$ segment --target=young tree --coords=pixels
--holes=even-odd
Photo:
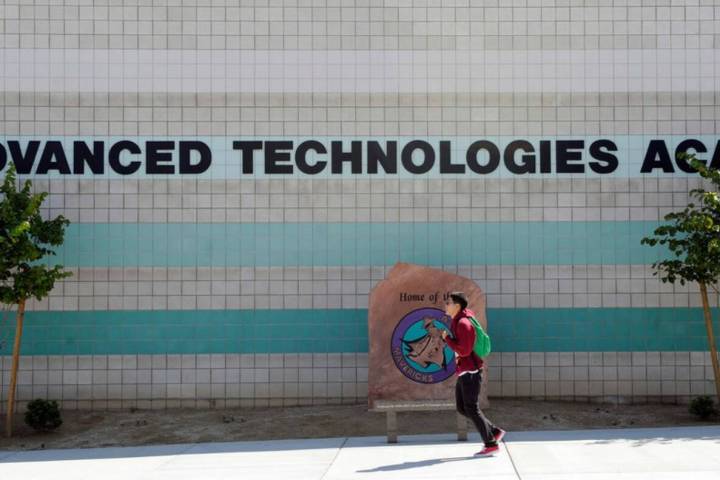
[[[62,244],[66,227],[70,222],[62,216],[47,221],[41,217],[40,208],[48,193],[35,194],[31,192],[31,182],[27,180],[19,191],[16,187],[15,167],[11,165],[0,188],[0,302],[9,305],[17,305],[16,318],[16,331],[14,340],[10,386],[8,396],[6,427],[6,436],[11,436],[20,347],[25,309],[27,299],[33,297],[39,300],[46,296],[53,288],[56,280],[70,276],[69,272],[64,271],[62,265],[49,266],[42,262],[43,258],[54,253],[50,248]]]
[[[684,157],[703,179],[709,180],[713,190],[708,191],[703,188],[692,189],[689,196],[697,203],[691,202],[684,210],[668,214],[664,218],[668,223],[657,228],[652,236],[641,239],[643,244],[652,246],[659,245],[666,245],[672,254],[671,258],[659,261],[654,263],[655,275],[659,274],[663,283],[674,283],[678,280],[682,286],[687,282],[696,282],[699,286],[715,381],[716,392],[720,400],[720,370],[708,296],[708,287],[714,290],[720,299],[718,284],[720,277],[720,193],[720,171],[709,168],[692,155]]]

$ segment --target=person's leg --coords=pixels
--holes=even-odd
[[[459,377],[458,382],[460,386],[465,415],[472,420],[482,438],[485,445],[490,446],[496,445],[495,439],[492,432],[492,428],[482,412],[478,407],[478,400],[480,388],[480,373],[471,374],[469,373]]]
[[[462,393],[462,390],[460,378],[457,379],[455,390],[456,408],[458,413],[466,417],[468,416],[465,410],[464,405],[464,401]]]
[[[481,409],[478,408],[480,416],[485,419],[485,421],[489,428],[491,433],[495,439],[496,443],[499,443],[503,438],[506,432],[502,429],[494,424],[491,420],[484,416],[484,414]],[[479,389],[478,396],[478,400],[482,389],[482,376],[480,373],[479,377],[478,388]]]

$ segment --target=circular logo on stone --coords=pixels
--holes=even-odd
[[[391,354],[395,364],[402,374],[412,380],[419,383],[430,384],[440,383],[450,377],[455,370],[454,352],[444,342],[441,335],[443,330],[449,331],[449,319],[442,310],[435,308],[423,308],[412,311],[400,320],[393,333],[391,343]]]

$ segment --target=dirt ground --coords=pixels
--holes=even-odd
[[[202,410],[185,409],[160,411],[154,410],[93,412],[63,411],[64,422],[57,432],[41,434],[33,432],[18,415],[15,424],[15,434],[13,438],[0,437],[0,450],[56,448],[74,448],[227,441],[385,435],[385,414],[368,413],[366,405],[345,405],[254,409]],[[689,413],[686,405],[605,405],[581,403],[494,399],[485,413],[495,423],[511,431],[670,426],[710,424],[698,420]],[[455,413],[447,412],[408,412],[397,415],[400,435],[428,433],[446,433],[455,431]]]

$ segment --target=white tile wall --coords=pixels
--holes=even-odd
[[[369,292],[391,267],[380,267],[373,272],[368,266],[353,267],[271,267],[97,268],[71,268],[73,276],[58,283],[48,297],[40,301],[28,301],[28,311],[140,310],[250,309],[337,308],[342,295],[342,308],[367,308]],[[699,289],[694,285],[664,284],[655,276],[650,265],[621,265],[526,265],[444,266],[443,269],[473,279],[485,291],[488,308],[553,308],[564,307],[587,308],[644,307],[701,307]],[[711,296],[710,305],[715,306],[718,298]]]
[[[353,354],[217,355],[155,355],[23,357],[19,370],[18,399],[22,408],[31,399],[40,396],[59,400],[64,408],[125,408],[144,405],[150,408],[168,408],[172,406],[212,406],[216,407],[319,404],[332,403],[363,403],[367,397],[368,354]],[[490,397],[529,397],[543,399],[601,400],[618,402],[673,401],[688,402],[691,396],[714,393],[713,375],[709,354],[701,352],[505,352],[492,354],[488,362]],[[9,382],[10,357],[0,357],[4,371],[0,391],[4,400]]]
[[[704,0],[637,2],[620,0],[504,2],[497,0],[404,2],[390,0],[349,3],[301,0],[236,0],[145,2],[35,2],[5,0],[0,9],[0,113],[0,136],[117,136],[500,136],[716,135],[718,131],[717,64],[720,59],[720,6]],[[360,180],[37,180],[34,188],[50,192],[44,215],[64,215],[74,222],[150,223],[259,222],[654,221],[687,203],[687,191],[698,184],[685,178],[602,179]],[[94,408],[249,405],[364,401],[367,391],[367,356],[306,355],[260,356],[230,354],[216,356],[196,355],[23,357],[19,390],[22,402],[39,395],[60,399],[66,408]],[[77,269],[43,301],[30,303],[30,310],[230,309],[367,307],[367,292],[385,275],[386,267],[357,266],[352,268]],[[683,398],[710,391],[707,355],[701,352],[553,352],[537,353],[509,352],[493,356],[492,395],[622,399]],[[486,292],[489,308],[698,307],[700,298],[694,288],[659,284],[646,265],[447,266],[443,268],[475,279]],[[355,67],[308,83],[300,73],[308,65],[328,73],[328,59],[350,59]],[[417,80],[393,84],[389,67],[402,53]],[[299,59],[311,54],[322,60],[274,65],[262,58],[267,53]],[[229,58],[252,59],[253,88]],[[92,77],[74,75],[92,57],[107,59]],[[181,58],[191,77],[183,89],[182,74],[168,66]],[[379,82],[364,76],[370,65],[388,67]],[[138,59],[157,54],[153,69],[138,68]],[[4,356],[1,398],[5,398],[9,364]],[[437,80],[433,67],[444,61],[445,80]],[[269,291],[282,291],[282,302],[269,301]],[[116,83],[123,76],[138,82]],[[193,73],[212,73],[205,79]]]

